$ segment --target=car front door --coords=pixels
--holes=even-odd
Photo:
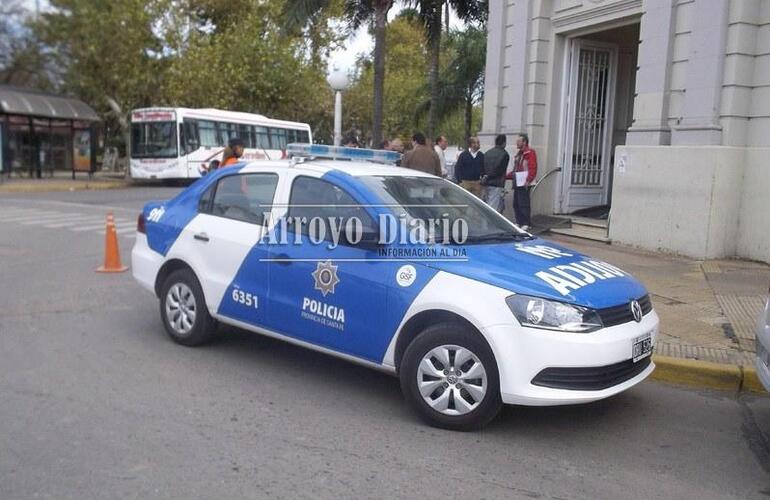
[[[382,326],[387,313],[386,299],[387,275],[390,267],[377,258],[377,249],[345,244],[342,237],[335,248],[329,238],[320,244],[314,243],[308,230],[316,217],[323,223],[331,219],[337,220],[338,227],[343,227],[348,219],[355,217],[361,221],[365,231],[374,228],[373,218],[351,195],[333,183],[320,178],[302,175],[295,177],[291,186],[285,229],[278,223],[274,242],[270,246],[270,307],[268,313],[270,329],[300,340],[379,363],[393,334]],[[282,238],[282,231],[289,234]]]

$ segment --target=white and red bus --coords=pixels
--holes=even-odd
[[[223,151],[230,138],[236,136],[243,140],[245,148],[242,160],[263,159],[280,159],[285,156],[286,145],[290,143],[313,143],[309,124],[271,119],[262,115],[214,109],[166,108],[144,108],[132,111],[130,130],[130,176],[136,179],[177,179],[198,178],[206,172],[212,160],[221,160]]]

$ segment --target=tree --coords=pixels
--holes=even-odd
[[[374,38],[374,66],[373,93],[372,140],[376,144],[382,140],[382,126],[385,66],[387,15],[393,4],[393,0],[345,0],[344,7],[344,15],[351,30],[355,31],[363,25],[369,23],[373,24]],[[332,0],[287,0],[284,7],[284,17],[287,21],[287,27],[292,28],[298,26],[312,26],[316,18],[332,4]]]
[[[423,30],[416,17],[410,17],[408,12],[403,12],[390,22],[387,29],[388,49],[383,90],[384,99],[382,125],[383,135],[407,138],[415,131],[414,110],[423,101],[427,99],[425,72],[425,38]],[[374,68],[372,56],[362,56],[357,62],[352,85],[347,94],[344,108],[345,122],[355,129],[360,129],[366,139],[377,145],[373,140],[372,119],[374,111],[372,107]]]
[[[418,7],[420,20],[425,30],[429,51],[429,71],[428,76],[430,84],[431,105],[429,110],[427,128],[428,137],[433,137],[438,119],[439,101],[441,97],[441,93],[439,77],[439,71],[441,47],[443,9],[446,3],[454,9],[460,19],[467,23],[478,21],[485,22],[488,10],[487,0],[407,0],[408,4]]]
[[[417,115],[421,116],[428,112],[433,105],[437,106],[434,115],[437,120],[443,120],[462,108],[464,119],[464,131],[463,138],[466,142],[472,133],[473,113],[474,106],[480,103],[483,94],[486,48],[486,35],[485,30],[469,25],[465,30],[452,32],[448,37],[447,52],[452,54],[450,62],[441,69],[439,79],[439,98],[435,103],[431,100],[424,101],[417,109]]]
[[[108,2],[97,0],[50,0],[51,10],[42,14],[40,19],[31,26],[41,41],[50,48],[65,92],[72,92],[102,112],[107,110],[106,96],[114,98],[123,109],[154,105],[158,103],[166,67],[162,40],[153,32],[153,27],[161,12],[167,9],[170,0],[115,0]]]
[[[43,48],[29,28],[28,23],[30,15],[19,0],[9,0],[0,7],[0,83],[46,90],[54,86],[49,68],[49,59]]]

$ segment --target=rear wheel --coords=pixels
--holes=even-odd
[[[160,311],[164,326],[170,337],[177,343],[188,346],[196,346],[211,340],[216,333],[216,321],[210,316],[201,287],[194,273],[188,269],[181,269],[171,273],[165,280],[161,290],[160,299]]]
[[[494,356],[486,341],[475,332],[462,325],[453,323],[441,323],[425,329],[406,349],[401,365],[400,376],[402,390],[408,402],[426,422],[434,426],[456,430],[470,430],[483,427],[497,415],[502,404],[499,389],[499,376]]]

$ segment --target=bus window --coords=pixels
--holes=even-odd
[[[172,158],[178,156],[177,148],[176,123],[174,122],[156,121],[158,122],[135,122],[131,124],[131,158]]]
[[[184,121],[180,126],[180,143],[182,146],[182,150],[184,155],[190,154],[200,147],[200,143],[198,125],[198,121],[186,119]]]
[[[238,131],[237,136],[243,141],[246,148],[251,148],[256,147],[254,142],[252,138],[253,127],[249,125],[243,124],[238,124],[237,127]]]
[[[255,129],[257,142],[256,147],[262,149],[271,149],[270,140],[267,128],[262,126],[256,126]]]
[[[200,145],[204,147],[217,147],[218,145],[216,138],[216,130],[213,122],[209,121],[202,120],[198,122],[199,134]]]
[[[236,128],[234,124],[222,122],[216,122],[217,138],[217,145],[223,147],[228,144],[230,138],[236,135]]]
[[[304,130],[300,130],[299,132],[298,130],[298,142],[303,143],[310,143],[309,133],[308,132]]]
[[[287,143],[286,130],[277,128],[270,128],[270,133],[271,143],[272,149],[285,149]]]

